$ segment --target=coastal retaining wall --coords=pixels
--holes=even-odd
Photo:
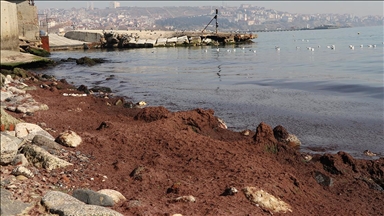
[[[100,42],[104,37],[100,30],[100,32],[92,31],[94,32],[88,31],[70,31],[66,33],[65,33],[64,37],[74,40],[77,40],[87,42]]]
[[[39,27],[38,16],[37,7],[29,4],[29,1],[23,0],[19,0],[21,1],[11,1],[16,3],[17,7],[17,12],[18,26],[19,36],[22,37],[27,40],[32,41],[38,41],[40,40]]]
[[[17,11],[17,7],[15,3],[11,3],[6,1],[1,1],[1,32],[0,36],[1,44],[1,49],[4,50],[15,50],[15,51],[19,49],[19,33],[18,26]]]

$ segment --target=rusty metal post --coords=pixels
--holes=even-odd
[[[42,48],[47,51],[50,52],[49,40],[49,36],[47,35],[45,36],[40,36],[42,44]]]

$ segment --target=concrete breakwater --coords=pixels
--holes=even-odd
[[[92,30],[78,30],[67,32],[64,37],[74,40],[84,41],[85,43],[84,48],[144,48],[157,47],[188,46],[217,45],[245,43],[251,43],[253,39],[257,38],[257,35],[253,34],[227,33],[212,33],[192,32],[182,31],[184,32],[168,31],[139,30],[127,31],[114,31]]]

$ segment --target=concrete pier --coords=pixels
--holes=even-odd
[[[77,44],[84,43],[90,48],[116,47],[121,48],[143,48],[148,47],[171,46],[192,46],[209,45],[232,44],[252,42],[252,39],[256,39],[258,35],[233,33],[213,33],[191,32],[186,31],[181,32],[171,31],[135,30],[125,31],[119,30],[115,31],[91,30],[75,30],[65,33],[64,37],[71,40],[82,41]],[[51,50],[57,50],[60,46],[65,47],[65,43],[61,45],[50,42],[51,46],[50,45]]]

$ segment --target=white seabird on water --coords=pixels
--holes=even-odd
[[[280,47],[276,46],[275,45],[275,49],[278,51],[280,51]]]

